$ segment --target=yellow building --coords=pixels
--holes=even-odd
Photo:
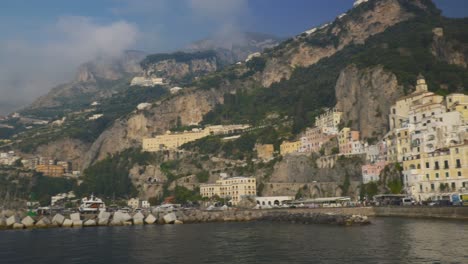
[[[291,142],[285,141],[280,145],[280,154],[284,156],[290,153],[299,152],[301,145],[301,141],[295,141]]]
[[[327,111],[323,114],[316,118],[315,125],[315,126],[321,128],[332,127],[336,127],[339,125],[343,113],[339,111],[335,108],[331,109],[327,109]]]
[[[417,155],[406,157],[403,162],[403,166],[404,184],[406,191],[419,201],[427,200],[437,195],[444,193],[458,192],[463,188],[468,188],[468,141],[464,144],[450,147],[430,153],[424,153]]]
[[[210,135],[208,130],[196,130],[188,132],[176,133],[172,133],[168,132],[164,135],[159,135],[154,138],[143,138],[143,151],[154,152],[167,149],[174,150],[186,143],[194,141]]]
[[[202,197],[210,198],[216,196],[223,198],[230,199],[230,203],[233,205],[237,205],[242,199],[244,197],[252,196],[252,197],[256,196],[256,179],[252,177],[234,177],[230,178],[217,180],[215,184],[200,184],[200,193]]]
[[[64,175],[65,171],[65,168],[61,166],[57,165],[54,165],[45,164],[41,165],[37,165],[35,170],[38,172],[43,173],[44,176],[56,177],[60,177]]]
[[[240,133],[246,130],[251,127],[248,125],[218,125],[214,126],[209,126],[203,129],[194,129],[191,131],[178,132],[172,133],[168,131],[163,135],[159,135],[153,138],[144,138],[142,145],[143,151],[155,152],[168,149],[169,150],[173,150],[177,149],[184,144],[197,140],[210,135],[226,135],[231,134]]]
[[[254,146],[257,152],[257,157],[265,161],[271,160],[274,156],[274,145],[272,144],[258,144]]]
[[[451,94],[446,97],[446,104],[448,111],[456,111],[461,113],[462,114],[463,124],[468,124],[468,96],[463,94]]]

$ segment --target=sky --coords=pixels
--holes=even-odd
[[[194,41],[215,35],[228,35],[234,32],[246,31],[268,33],[283,37],[293,36],[308,29],[332,20],[352,7],[354,0],[85,0],[75,1],[53,0],[5,0],[0,3],[0,80],[0,114],[4,114],[30,102],[35,98],[47,92],[52,87],[70,80],[75,76],[77,66],[99,56],[110,57],[117,56],[125,50],[136,49],[152,53],[173,51],[184,47]],[[468,16],[468,0],[434,0],[445,16],[460,17]]]

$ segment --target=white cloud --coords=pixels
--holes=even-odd
[[[113,57],[117,56],[134,45],[139,35],[138,29],[132,24],[122,21],[104,24],[85,17],[60,17],[55,23],[42,29],[40,33],[42,41],[33,41],[26,38],[5,40],[0,41],[0,99],[0,105],[6,102],[21,104],[29,102],[48,91],[52,87],[58,84],[72,79],[78,66],[83,63],[98,57]]]

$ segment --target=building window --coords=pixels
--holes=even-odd
[[[444,162],[444,169],[448,169],[449,167],[448,161],[446,159]]]
[[[449,176],[449,172],[446,172],[445,175],[448,179]]]
[[[457,147],[455,150],[456,154],[459,154],[459,149]]]
[[[439,173],[435,173],[436,178],[439,178]]]
[[[439,164],[436,160],[435,164],[435,168],[434,169],[438,170],[439,168]]]
[[[461,163],[460,159],[457,159],[456,162],[456,166],[457,168],[461,168]]]
[[[458,171],[457,174],[460,178],[461,176],[461,171]]]
[[[455,182],[452,182],[451,185],[452,189],[456,189],[456,185]]]
[[[429,180],[429,174],[426,174],[426,179]]]
[[[422,192],[423,188],[423,186],[421,185],[419,185],[420,189],[420,192]]]
[[[433,190],[434,192],[435,186],[434,188],[434,184],[431,184],[431,190]]]
[[[426,168],[430,168],[430,163],[428,162],[426,162]]]

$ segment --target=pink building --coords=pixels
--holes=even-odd
[[[331,134],[329,130],[322,128],[314,127],[316,128],[310,128],[306,130],[303,135],[300,139],[301,143],[301,146],[299,152],[306,153],[315,152],[319,152],[323,144],[324,144],[329,141],[334,137],[336,136],[336,135],[332,133]]]
[[[362,180],[364,184],[366,184],[370,182],[376,182],[380,180],[380,174],[387,164],[387,162],[385,161],[381,161],[373,164],[367,164],[362,166]]]

